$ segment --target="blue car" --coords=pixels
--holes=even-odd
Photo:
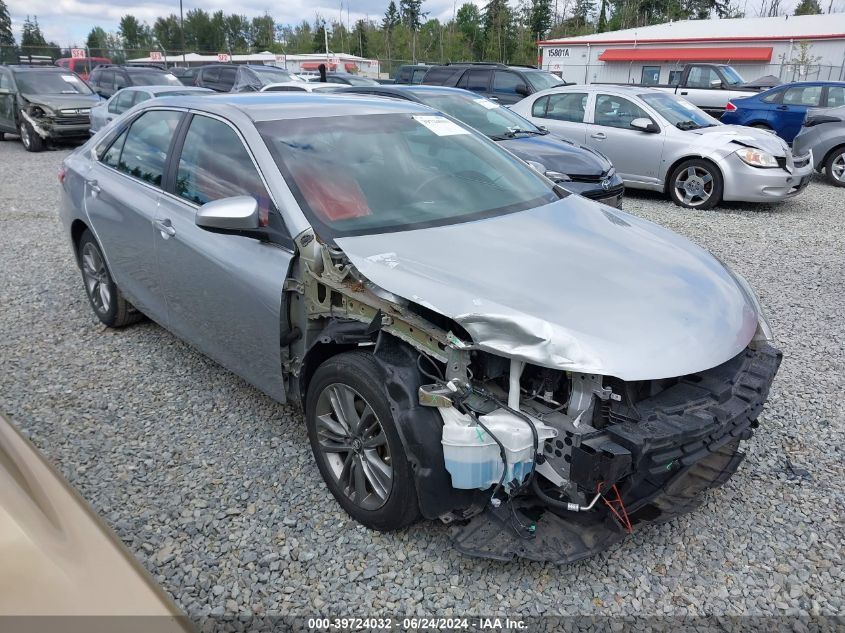
[[[815,81],[784,84],[752,96],[732,100],[727,104],[725,112],[720,119],[721,123],[742,125],[771,130],[790,144],[800,130],[807,110],[814,107],[832,107],[845,105],[845,82],[829,82]]]

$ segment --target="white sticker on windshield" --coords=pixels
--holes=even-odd
[[[411,117],[416,121],[430,130],[439,136],[447,136],[463,134],[469,134],[468,131],[449,120],[441,116],[431,116],[419,115]]]
[[[65,82],[72,83],[78,83],[79,79],[75,76],[71,75],[61,75],[61,77]]]
[[[478,98],[473,100],[479,104],[488,109],[495,109],[499,107],[499,105],[492,101],[488,99],[484,98]]]

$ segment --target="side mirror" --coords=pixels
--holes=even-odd
[[[710,87],[716,89],[723,88],[723,83],[721,79],[715,79],[710,81]]]
[[[648,118],[642,117],[632,120],[629,124],[631,128],[648,133],[658,133],[660,130],[659,126],[650,119]]]
[[[252,196],[235,196],[209,202],[199,208],[195,217],[195,222],[197,226],[214,232],[239,233],[243,232],[249,234],[259,228],[259,214],[257,201]]]
[[[517,94],[524,97],[529,95],[530,93],[527,85],[523,83],[516,85],[515,91]]]

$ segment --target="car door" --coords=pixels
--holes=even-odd
[[[260,240],[239,235],[211,232],[196,226],[195,217],[199,206],[213,200],[240,195],[253,195],[258,202],[263,221],[284,231],[283,222],[270,197],[263,179],[241,136],[234,127],[221,119],[195,114],[190,121],[178,157],[174,162],[168,195],[163,196],[157,219],[156,247],[161,280],[167,302],[169,328],[203,352],[278,400],[284,400],[285,394],[281,376],[280,329],[288,311],[282,305],[283,285],[293,258],[292,245]]]
[[[155,253],[155,221],[160,197],[162,180],[171,145],[183,113],[171,110],[149,110],[136,118],[103,148],[87,175],[84,195],[85,207],[92,228],[102,247],[113,278],[132,304],[156,321],[165,324],[167,314],[159,279]]]
[[[0,67],[0,131],[16,132],[15,113],[15,91],[12,81],[11,72],[7,69]]]
[[[822,84],[799,84],[785,89],[780,103],[773,112],[773,127],[779,136],[788,142],[792,141],[799,131],[805,117],[807,109],[811,107],[819,107],[821,103],[823,88]]]
[[[555,135],[580,144],[585,144],[587,127],[584,121],[588,100],[588,92],[564,92],[544,96],[537,99],[532,105],[531,116],[534,123],[545,127]]]
[[[588,115],[587,134],[586,144],[606,155],[616,168],[623,180],[653,185],[661,181],[659,172],[665,137],[662,129],[657,133],[651,133],[632,128],[630,124],[634,119],[645,118],[657,123],[651,115],[630,99],[610,94],[596,93]]]
[[[504,70],[496,70],[493,74],[493,81],[491,93],[491,98],[498,101],[501,105],[511,105],[521,100],[527,93],[527,86],[524,80],[515,72]],[[524,92],[519,92],[520,88]]]

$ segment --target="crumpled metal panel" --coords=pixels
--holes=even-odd
[[[400,232],[339,238],[337,243],[363,275],[381,287],[460,322],[481,349],[539,365],[578,372],[611,375],[627,380],[654,379],[684,375],[719,365],[743,350],[756,332],[758,317],[752,302],[724,266],[704,250],[679,235],[647,221],[576,196],[534,209],[467,223]]]

